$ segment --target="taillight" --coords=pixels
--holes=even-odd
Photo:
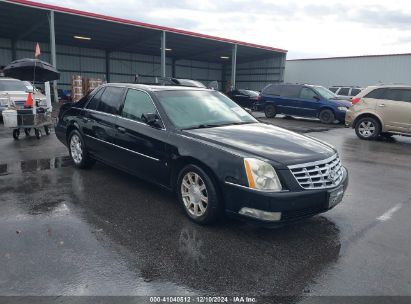
[[[356,97],[354,98],[352,98],[351,103],[352,101],[352,105],[354,105],[362,100],[360,99],[362,98]]]

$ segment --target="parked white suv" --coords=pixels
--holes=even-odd
[[[338,97],[342,97],[349,100],[353,97],[359,94],[363,89],[364,88],[356,87],[342,86],[344,87],[338,86],[332,86],[334,87],[330,87],[329,90],[336,94]]]
[[[0,77],[0,117],[3,110],[7,109],[9,98],[19,108],[24,108],[24,105],[27,99],[29,90],[33,91],[33,87],[29,88],[27,83],[17,79]],[[33,97],[33,101],[36,101],[38,105],[45,108],[47,104],[45,95],[41,93],[36,89],[34,89]]]
[[[346,113],[345,121],[347,126],[355,128],[357,136],[362,139],[375,139],[378,135],[389,136],[397,134],[411,136],[411,85],[382,85],[378,86],[371,86],[367,88],[351,100],[353,105]]]

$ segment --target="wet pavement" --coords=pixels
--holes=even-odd
[[[7,130],[0,128],[0,295],[195,295],[292,296],[292,302],[306,301],[302,296],[319,295],[411,295],[411,245],[409,234],[411,230],[411,160],[411,138],[400,137],[389,141],[360,141],[351,129],[336,127],[327,131],[308,134],[336,145],[343,162],[350,172],[350,184],[343,202],[330,212],[299,223],[275,229],[265,229],[241,222],[227,219],[209,227],[197,226],[185,217],[173,194],[103,164],[98,164],[91,170],[78,170],[74,168],[63,145],[59,143],[53,134],[38,140],[32,137],[14,141]],[[321,125],[316,122],[276,119],[269,122],[276,124],[296,124],[295,128],[301,128],[301,124],[308,124],[307,132]]]

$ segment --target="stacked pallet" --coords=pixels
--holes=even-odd
[[[103,83],[102,79],[98,78],[83,78],[83,90],[84,94],[86,94],[90,92],[96,88]]]
[[[81,76],[79,75],[72,75],[72,82],[71,93],[72,101],[76,102],[76,101],[80,100],[83,96],[83,80]]]

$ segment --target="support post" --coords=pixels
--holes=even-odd
[[[105,52],[105,59],[106,71],[105,69],[106,75],[105,73],[106,78],[106,82],[109,83],[110,81],[110,52],[111,51],[107,50]]]
[[[176,59],[173,58],[172,61],[172,77],[174,78],[176,77],[176,73],[175,69],[176,71],[176,65],[175,67],[176,63]]]
[[[11,40],[12,57],[12,61],[16,60],[17,58],[16,44],[16,40],[12,39],[14,40]]]
[[[57,68],[56,63],[56,52],[55,33],[55,25],[54,12],[52,9],[50,12],[50,20],[49,18],[50,24],[49,22],[50,28],[50,42],[51,60],[51,64],[56,68]],[[57,81],[55,79],[52,84],[52,88],[54,95],[54,100],[57,104],[58,100]]]
[[[235,89],[236,87],[236,73],[237,55],[237,44],[234,44],[232,50],[232,56],[231,73],[231,85],[232,89]]]
[[[164,31],[162,31],[161,42],[161,77],[166,77],[166,32]]]

